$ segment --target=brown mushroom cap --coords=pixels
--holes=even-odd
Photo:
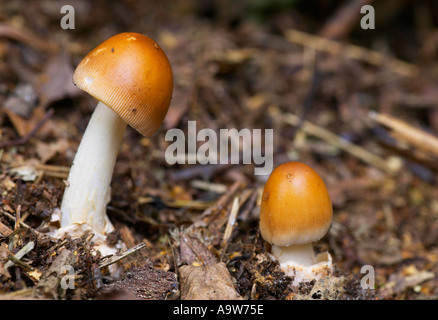
[[[154,40],[144,35],[136,33],[120,33],[108,39],[91,51],[80,63],[74,72],[73,79],[74,84],[108,106],[114,111],[128,124],[145,136],[150,136],[159,128],[167,112],[171,99],[173,87],[173,77],[171,67],[166,55]]]
[[[288,162],[277,167],[270,176],[265,186],[262,198],[260,213],[260,231],[263,238],[268,242],[277,246],[289,246],[289,245],[310,243],[321,239],[327,232],[330,226],[332,218],[332,204],[327,190],[323,181],[317,173],[310,167],[300,162]]]

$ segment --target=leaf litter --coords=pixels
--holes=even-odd
[[[359,47],[348,36],[352,26],[343,25],[341,42],[315,31],[315,21],[301,5],[289,7],[286,12],[258,13],[265,23],[255,23],[241,11],[225,14],[228,8],[219,1],[210,16],[195,5],[184,7],[184,1],[176,1],[171,8],[166,1],[146,9],[137,2],[123,2],[114,7],[107,3],[100,3],[104,10],[93,10],[93,5],[78,1],[78,29],[67,33],[59,27],[58,9],[54,3],[42,2],[29,7],[1,4],[0,45],[0,145],[0,299],[192,299],[202,297],[237,299],[338,299],[437,299],[438,208],[436,153],[431,148],[436,142],[436,83],[433,72],[437,53],[430,49],[434,38],[428,35],[419,47],[420,63],[407,54],[419,46],[413,40],[400,42],[406,47],[399,52],[386,37],[386,50],[370,48],[366,33]],[[108,213],[117,230],[107,240],[111,242],[121,238],[133,251],[112,257],[122,271],[117,279],[108,271],[111,266],[93,250],[93,235],[87,234],[79,239],[53,239],[45,233],[59,224],[58,209],[72,160],[95,103],[71,85],[71,72],[84,55],[103,38],[126,29],[136,29],[156,39],[171,59],[175,78],[174,97],[164,124],[153,137],[143,138],[128,129],[116,164]],[[291,281],[269,257],[268,249],[258,231],[259,197],[267,177],[253,175],[254,165],[168,165],[163,154],[168,144],[163,138],[167,130],[175,127],[187,132],[189,120],[196,120],[199,128],[275,129],[274,166],[290,160],[304,161],[316,169],[327,184],[334,206],[334,218],[330,232],[314,247],[319,252],[330,250],[337,268],[333,276],[291,288]],[[361,267],[371,265],[375,269],[374,289],[363,289]],[[405,25],[402,18],[388,16],[388,24]],[[398,3],[397,13],[410,9]],[[63,266],[72,266],[75,275],[70,274]],[[44,19],[26,19],[31,13]],[[49,41],[44,40],[47,34],[56,35]],[[92,10],[94,20],[86,20]],[[424,3],[414,9],[422,12]],[[93,30],[86,33],[81,25]],[[415,132],[415,139],[405,132]]]

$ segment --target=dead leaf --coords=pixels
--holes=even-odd
[[[6,244],[2,244],[4,245],[0,245],[0,275],[1,275],[7,278],[10,278],[11,276],[8,271],[6,267],[4,265],[5,262],[8,261],[8,257],[10,253],[8,249],[7,248]]]
[[[382,295],[388,297],[394,295],[398,295],[410,288],[412,288],[426,281],[433,279],[435,277],[435,273],[424,270],[418,270],[415,266],[411,265],[405,268],[397,273],[391,274],[387,282],[381,290]]]
[[[180,278],[181,300],[242,300],[242,298],[235,289],[231,275],[223,262],[221,262],[214,265],[205,265],[201,266],[185,265],[179,268]]]
[[[12,94],[8,96],[4,104],[4,108],[12,111],[16,114],[22,117],[27,118],[31,115],[33,109],[37,103],[38,97],[34,86],[28,83],[19,83],[15,88]]]
[[[188,236],[181,232],[180,235],[180,247],[179,245],[180,253],[180,258],[183,263],[191,264],[197,261],[202,263],[200,264],[215,265],[217,262],[216,257],[212,254],[208,248],[197,239],[193,237]]]
[[[10,235],[13,231],[14,230],[12,230],[8,227],[5,225],[0,221],[0,236],[6,237]],[[1,257],[0,255],[0,259],[1,261]]]
[[[45,163],[54,157],[57,153],[63,154],[69,147],[69,142],[65,139],[58,139],[56,142],[52,143],[45,143],[41,141],[37,141],[36,144],[36,151],[38,154],[40,158],[42,163]]]
[[[34,166],[30,165],[22,165],[22,166],[15,168],[11,169],[10,174],[18,176],[21,180],[26,181],[35,181],[39,175],[39,173]]]
[[[51,57],[45,66],[43,74],[36,78],[37,80],[36,86],[39,92],[41,100],[40,107],[45,108],[52,103],[68,97],[73,98],[81,94],[81,90],[73,85],[72,78],[74,70],[72,65],[70,55],[65,50]]]
[[[173,93],[171,106],[170,106],[163,123],[164,123],[164,129],[168,130],[172,128],[177,127],[181,119],[188,110],[190,103],[191,93],[194,89],[188,89],[183,90],[176,88]]]
[[[37,125],[41,121],[45,115],[45,113],[43,109],[37,107],[33,109],[32,115],[28,118],[20,116],[13,111],[7,108],[3,108],[3,112],[5,112],[9,118],[15,129],[20,137],[23,137],[30,133]]]
[[[7,176],[3,179],[2,183],[3,187],[8,191],[10,191],[14,189],[16,185],[9,176]]]

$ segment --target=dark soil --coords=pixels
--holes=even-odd
[[[355,9],[340,11],[344,4],[362,1],[238,1],[130,1],[76,0],[75,5],[75,29],[61,29],[60,1],[0,1],[0,299],[180,299],[182,281],[185,286],[199,285],[181,279],[181,266],[198,266],[206,278],[217,279],[218,293],[253,300],[320,299],[354,300],[395,299],[438,299],[438,229],[437,148],[438,120],[437,43],[438,9],[434,1],[375,1],[376,30],[360,29],[361,14]],[[94,252],[92,233],[78,239],[49,237],[48,231],[56,227],[53,221],[61,202],[69,169],[96,102],[92,97],[72,86],[71,79],[74,68],[92,48],[114,34],[126,31],[143,32],[157,41],[169,57],[174,73],[173,99],[164,123],[152,137],[147,138],[128,127],[116,164],[112,182],[112,196],[107,212],[117,231],[108,237],[109,244],[122,240],[128,248],[139,248],[116,263],[102,267],[102,257]],[[333,204],[333,222],[328,234],[314,246],[317,252],[330,251],[336,270],[331,277],[293,287],[291,281],[269,257],[267,247],[258,230],[260,196],[268,175],[254,175],[255,164],[167,164],[164,151],[171,144],[163,138],[169,129],[178,128],[188,134],[188,121],[196,121],[197,129],[274,129],[273,167],[294,160],[305,162],[318,172],[327,185]],[[370,115],[370,111],[403,121],[402,127],[393,128]],[[375,284],[371,290],[363,287],[364,265],[373,267]],[[239,199],[235,225],[228,223],[235,199]],[[69,271],[61,268],[66,265],[73,266],[74,278],[65,278]],[[23,248],[30,248],[22,258],[12,258]],[[111,268],[117,268],[120,274],[117,278]],[[65,279],[74,285],[65,289]],[[228,274],[218,267],[223,262]]]

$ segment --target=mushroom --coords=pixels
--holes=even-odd
[[[70,171],[61,206],[61,227],[57,232],[58,237],[67,232],[72,236],[80,236],[86,230],[91,230],[95,235],[95,240],[103,251],[112,252],[104,243],[106,235],[115,229],[106,214],[106,207],[110,199],[111,190],[110,185],[117,156],[127,124],[145,136],[150,136],[159,128],[166,114],[171,100],[173,85],[173,77],[170,64],[164,52],[153,39],[139,33],[120,33],[106,40],[85,56],[76,69],[73,76],[73,83],[99,101],[92,115],[77,151]]]
[[[303,281],[317,280],[332,273],[332,260],[329,253],[325,252],[315,256],[312,243],[321,239],[327,232],[330,227],[332,219],[332,204],[326,187],[320,176],[309,166],[300,162],[287,162],[276,168],[271,174],[264,188],[260,210],[260,222],[259,226],[261,235],[271,246],[270,253],[279,263],[282,270],[288,275],[294,278],[292,284],[297,285]]]

